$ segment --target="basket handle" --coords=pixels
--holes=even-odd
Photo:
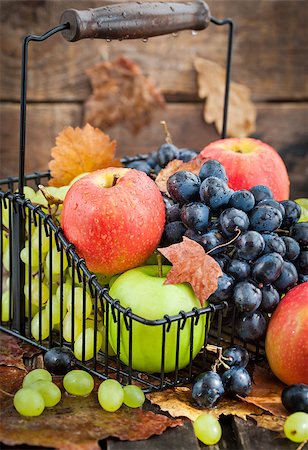
[[[69,24],[69,28],[62,31],[63,37],[68,41],[76,41],[87,38],[96,38],[109,40],[116,39],[145,39],[155,36],[174,33],[185,29],[198,30],[204,29],[209,25],[210,19],[210,13],[208,5],[202,0],[196,0],[184,2],[143,2],[139,1],[105,6],[93,9],[83,10],[70,9],[65,11],[61,17],[61,23],[65,23]]]

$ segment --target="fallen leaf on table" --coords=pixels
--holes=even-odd
[[[206,123],[214,123],[218,132],[221,133],[222,127],[226,71],[218,64],[208,60],[199,57],[194,60],[194,65],[198,75],[199,98],[206,99],[204,110],[204,119]],[[246,137],[255,131],[256,123],[256,108],[251,100],[250,90],[242,84],[231,82],[230,87],[228,117],[227,132],[228,136],[235,137]]]
[[[163,411],[167,411],[172,417],[186,417],[193,421],[200,415],[206,412],[215,416],[218,417],[222,414],[227,415],[235,415],[245,420],[246,420],[249,415],[253,414],[255,415],[262,414],[262,410],[255,405],[246,403],[239,399],[234,399],[222,398],[215,408],[198,408],[193,404],[191,396],[191,389],[187,387],[178,387],[173,389],[147,394],[147,398],[154,404],[158,405]]]
[[[117,167],[121,166],[120,161],[115,159],[116,142],[110,140],[110,137],[97,128],[94,128],[88,124],[81,128],[65,127],[59,134],[56,139],[56,146],[52,148],[51,153],[52,159],[49,163],[49,168],[51,172],[51,179],[48,185],[55,186],[67,186],[76,176],[86,172],[90,172],[112,166]]]
[[[93,93],[85,104],[85,120],[93,125],[104,129],[109,128],[119,123],[124,124],[134,132],[138,132],[142,127],[150,122],[153,113],[159,108],[163,108],[165,104],[163,96],[160,91],[151,80],[142,73],[140,67],[125,57],[121,57],[112,61],[102,62],[87,70],[86,73],[89,77],[93,88]]]
[[[263,414],[259,415],[250,415],[250,417],[256,421],[257,426],[268,429],[269,430],[278,432],[282,433],[285,420],[285,418],[283,417],[274,416],[270,414]]]
[[[204,162],[201,158],[196,157],[188,162],[184,162],[180,160],[173,160],[169,162],[165,168],[160,171],[155,180],[156,185],[157,185],[161,192],[167,193],[167,181],[170,176],[179,171],[185,170],[193,173],[198,175],[201,167]]]
[[[21,386],[25,375],[25,371],[12,366],[0,365],[0,394],[1,406],[3,400],[6,399],[15,393]]]
[[[99,405],[96,393],[92,393],[87,397],[73,397],[63,394],[60,403],[53,408],[47,409],[40,416],[29,419],[19,415],[15,410],[12,404],[12,399],[8,399],[2,406],[1,410],[0,431],[0,441],[8,445],[19,445],[23,444],[52,447],[62,449],[67,448],[72,449],[101,449],[97,442],[111,436],[116,437],[122,440],[127,440],[131,441],[148,439],[151,435],[159,435],[168,427],[173,427],[184,424],[181,420],[175,420],[162,415],[139,409],[130,408],[123,406],[115,413],[106,412]]]
[[[168,247],[157,249],[172,263],[172,267],[167,276],[167,278],[164,284],[176,284],[184,282],[190,283],[194,291],[202,306],[203,306],[210,295],[215,292],[218,286],[218,279],[223,273],[218,263],[210,256],[206,254],[202,246],[196,242],[184,236],[182,243],[173,244]]]
[[[11,366],[19,369],[26,372],[26,369],[23,358],[26,353],[27,357],[31,351],[30,348],[32,348],[35,354],[41,351],[32,346],[23,343],[21,339],[18,339],[1,331],[0,336],[0,365],[7,366]]]
[[[243,398],[244,401],[255,404],[257,406],[267,411],[268,411],[274,415],[279,416],[286,418],[288,414],[281,401],[281,393],[286,384],[281,383],[277,378],[266,369],[258,366],[255,366],[253,374],[253,382],[254,382],[252,390],[249,396]]]

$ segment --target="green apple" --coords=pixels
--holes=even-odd
[[[201,304],[195,295],[193,290],[187,282],[175,285],[165,285],[166,276],[172,266],[162,266],[162,277],[159,276],[158,266],[149,265],[129,270],[118,277],[113,283],[110,289],[110,295],[119,301],[124,308],[130,308],[134,314],[150,321],[161,319],[166,315],[172,316],[176,315],[182,310],[186,312],[191,311],[194,307],[201,308]],[[162,344],[163,326],[143,324],[133,319],[132,332],[132,369],[148,372],[160,372],[162,359]],[[170,372],[174,370],[176,365],[176,347],[178,322],[172,322],[170,329],[166,334],[165,349],[165,372]],[[180,346],[178,364],[179,369],[183,368],[189,364],[190,354],[191,319],[187,319],[185,326],[180,332]],[[193,336],[193,359],[203,346],[205,334],[205,316],[203,313],[197,325],[194,325]],[[120,359],[124,364],[129,364],[129,333],[125,325],[123,315],[121,315],[120,332]],[[109,327],[110,333],[109,338],[112,348],[116,353],[117,339],[117,325],[113,320],[111,313]]]

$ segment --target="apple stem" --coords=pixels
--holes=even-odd
[[[209,250],[206,254],[209,254],[219,248],[225,247],[226,246],[230,244],[236,240],[239,236],[241,234],[241,230],[236,227],[235,230],[237,233],[235,237],[234,237],[229,241],[219,245]]]
[[[165,134],[165,142],[168,144],[173,144],[173,141],[169,130],[167,125],[166,121],[162,121],[160,122],[163,127]]]
[[[163,277],[162,266],[162,257],[161,253],[157,252],[157,256],[158,272],[158,277],[162,278]]]
[[[115,186],[117,182],[120,177],[120,176],[119,174],[115,174],[113,177],[112,187],[113,187]]]

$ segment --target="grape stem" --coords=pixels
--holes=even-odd
[[[235,237],[234,237],[229,241],[219,245],[209,250],[206,254],[209,254],[219,248],[221,248],[227,246],[233,242],[240,236],[241,232],[241,230],[236,227],[235,230],[237,233]]]
[[[173,144],[173,141],[169,130],[167,125],[166,121],[162,121],[160,122],[163,127],[165,134],[165,142],[168,144]]]
[[[206,349],[207,350],[216,353],[218,353],[218,357],[215,361],[214,365],[212,366],[212,370],[213,372],[217,372],[218,367],[222,364],[225,369],[227,369],[231,368],[222,360],[227,359],[228,361],[228,358],[226,358],[222,355],[223,349],[222,347],[216,346],[211,344],[207,344]]]

